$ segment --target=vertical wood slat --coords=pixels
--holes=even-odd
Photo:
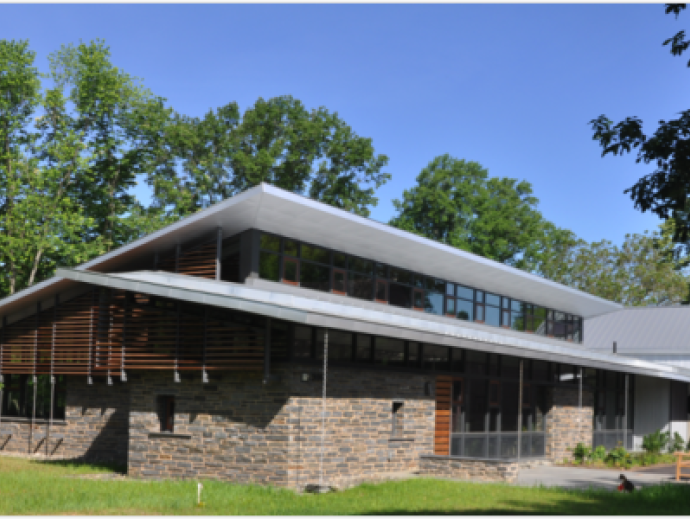
[[[449,376],[437,376],[435,395],[436,400],[435,411],[435,425],[434,448],[434,454],[439,455],[450,455],[450,437],[452,385],[453,378]]]

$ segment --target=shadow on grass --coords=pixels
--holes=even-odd
[[[690,515],[690,485],[665,484],[645,488],[630,494],[598,489],[580,490],[544,489],[543,499],[515,499],[499,500],[488,508],[453,508],[451,504],[447,509],[419,509],[414,511],[399,508],[383,510],[359,511],[360,514],[383,515]]]
[[[127,474],[127,466],[125,465],[114,462],[109,462],[89,461],[79,458],[73,458],[75,459],[63,460],[30,460],[31,463],[47,466],[51,466],[72,469],[96,469],[102,471],[107,471],[120,474]]]

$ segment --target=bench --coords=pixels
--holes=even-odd
[[[673,454],[675,454],[677,458],[676,467],[676,481],[680,481],[680,477],[686,477],[690,478],[690,473],[682,473],[682,469],[685,468],[687,469],[690,468],[690,453],[677,452]]]

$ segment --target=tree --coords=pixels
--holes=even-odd
[[[553,280],[606,299],[618,302],[627,306],[660,306],[681,303],[687,299],[688,291],[688,279],[686,274],[687,258],[679,257],[672,238],[674,234],[673,220],[660,225],[660,232],[626,235],[623,245],[619,248],[607,240],[587,244],[583,242],[568,251],[562,261],[565,267],[552,273]]]
[[[534,244],[545,239],[545,222],[536,208],[538,201],[533,195],[529,182],[506,178],[488,178],[488,172],[479,163],[454,158],[446,154],[433,159],[417,178],[417,186],[403,192],[403,199],[392,201],[399,214],[390,221],[391,225],[494,260],[523,268],[540,261]]]
[[[205,207],[264,182],[286,189],[364,216],[369,216],[369,207],[377,205],[374,190],[390,179],[390,174],[380,171],[388,162],[387,156],[375,154],[371,139],[360,137],[336,114],[322,107],[309,112],[301,102],[288,95],[267,100],[260,99],[241,116],[236,102],[207,113],[203,119],[178,116],[166,130],[166,143],[158,173],[149,180],[154,189],[157,207],[183,215]],[[181,173],[175,158],[181,159]]]
[[[635,208],[644,212],[649,210],[666,220],[672,218],[676,221],[674,240],[687,243],[690,239],[690,110],[684,110],[677,118],[667,121],[661,120],[655,132],[649,138],[643,131],[643,122],[638,117],[629,117],[615,124],[603,114],[590,122],[594,131],[593,139],[598,141],[603,150],[602,157],[608,154],[621,155],[638,149],[636,162],[653,163],[657,168],[643,177],[634,185],[626,191],[634,202]],[[672,55],[679,56],[689,48],[690,41],[686,41],[684,31],[680,31],[673,37],[666,40],[663,45],[670,45]],[[666,14],[674,13],[677,17],[686,6],[685,4],[666,4]]]

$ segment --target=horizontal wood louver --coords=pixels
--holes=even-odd
[[[8,325],[0,333],[1,349],[0,372],[4,374],[47,374],[51,373],[75,375],[103,375],[131,370],[261,370],[263,365],[265,331],[257,326],[240,322],[232,311],[212,308],[116,290],[93,290],[88,293]]]
[[[157,266],[158,270],[211,279],[216,279],[217,240],[213,240],[188,250],[180,252],[179,258],[176,257],[175,253],[168,255],[160,259]]]
[[[436,379],[436,387],[435,394],[436,398],[435,417],[434,455],[449,455],[450,451],[450,436],[451,414],[452,383],[453,378],[449,376],[438,376]]]

